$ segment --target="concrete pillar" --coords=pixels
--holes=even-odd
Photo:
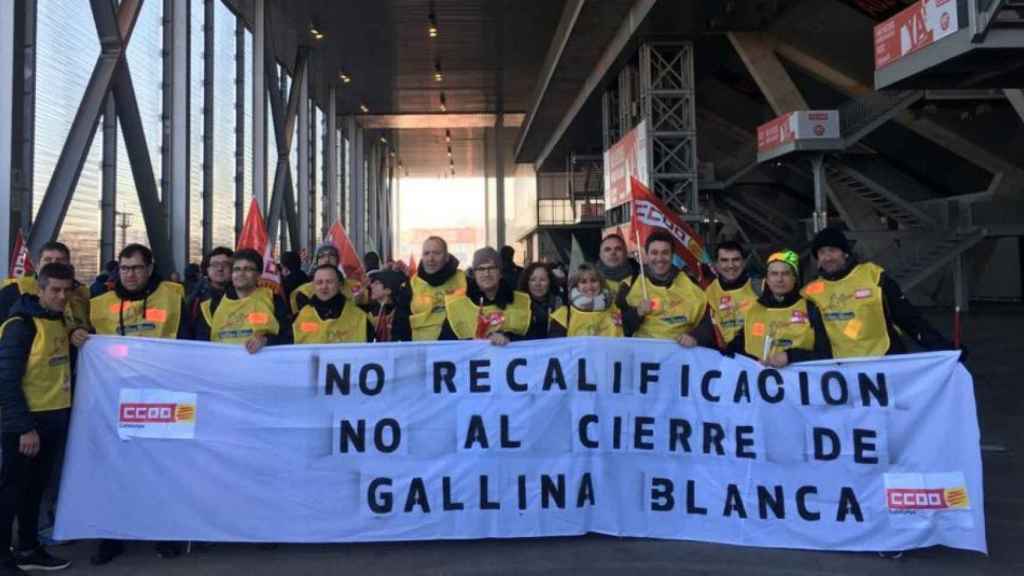
[[[162,269],[176,271],[183,276],[185,267],[189,260],[190,182],[189,114],[190,104],[189,68],[190,2],[169,2],[172,41],[165,64],[171,67],[171,85],[165,87],[165,91],[170,91],[170,119],[169,150],[164,151],[170,155],[170,174],[166,178],[169,186],[163,192],[169,219],[169,229],[172,261],[171,266],[162,265]]]

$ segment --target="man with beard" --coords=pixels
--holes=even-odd
[[[626,243],[621,235],[613,233],[604,237],[599,246],[599,260],[596,265],[605,281],[613,299],[617,296],[620,287],[622,283],[638,273],[639,269],[636,261],[628,257]]]
[[[221,297],[231,282],[231,270],[233,251],[229,248],[221,246],[215,248],[204,258],[203,267],[204,275],[197,286],[194,292],[189,295],[188,302],[189,315],[193,323],[201,316],[200,307],[202,303],[214,297]],[[193,324],[193,333],[195,328]]]
[[[328,264],[317,267],[313,272],[314,293],[299,312],[293,324],[295,344],[357,343],[368,342],[373,339],[374,329],[369,317],[351,298],[346,298],[341,289],[343,285],[343,275],[337,267]]]
[[[445,301],[448,296],[465,295],[467,288],[466,274],[458,269],[459,261],[448,253],[447,244],[441,237],[431,236],[424,241],[421,257],[417,272],[410,282],[412,290],[412,297],[410,323],[413,341],[434,341],[438,340],[447,315]]]
[[[485,247],[474,252],[472,273],[474,282],[470,284],[466,292],[450,295],[445,298],[446,317],[440,331],[439,340],[455,340],[486,339],[495,345],[502,346],[527,333],[531,320],[530,298],[527,294],[517,291],[502,278],[501,261],[498,251],[491,247]]]
[[[19,300],[22,294],[38,295],[38,286],[35,276],[24,276],[19,278],[12,278],[5,281],[0,289],[0,324],[8,318],[12,305]],[[65,319],[69,329],[87,326],[89,310],[90,291],[88,287],[75,280],[73,289],[68,298],[65,313]],[[50,263],[59,263],[71,266],[70,250],[66,245],[60,242],[52,241],[44,244],[39,253],[36,264],[39,269]]]

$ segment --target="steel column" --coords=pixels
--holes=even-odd
[[[496,221],[496,247],[500,249],[506,243],[505,208],[505,188],[504,141],[502,124],[504,115],[501,106],[502,96],[498,95],[499,105],[495,127],[495,168],[496,190],[496,205],[495,209]]]
[[[6,275],[8,270],[12,231],[11,220],[11,194],[2,191],[10,191],[12,181],[11,158],[13,132],[12,125],[13,115],[12,104],[13,100],[15,48],[14,44],[15,6],[13,2],[1,2],[0,7],[0,274]]]
[[[334,222],[340,218],[339,203],[339,170],[338,153],[340,144],[338,137],[336,94],[336,87],[332,85],[328,91],[328,103],[326,111],[326,126],[324,144],[325,169],[324,184],[326,186],[323,229],[324,234]]]
[[[103,114],[103,141],[101,207],[100,228],[100,259],[102,264],[115,258],[117,253],[116,242],[116,212],[117,174],[116,169],[117,147],[117,109],[113,93],[107,96]]]
[[[364,247],[364,236],[365,230],[364,226],[366,194],[364,139],[364,130],[359,126],[355,117],[350,115],[349,120],[350,156],[351,176],[350,184],[352,201],[350,219],[351,224],[350,237],[357,253],[362,254]]]
[[[310,235],[310,217],[309,213],[311,188],[310,183],[311,172],[310,167],[310,117],[308,91],[308,75],[297,69],[292,89],[293,94],[297,91],[298,98],[297,115],[298,128],[297,173],[298,244],[293,246],[293,250],[310,249],[309,245]]]
[[[13,103],[13,145],[11,162],[12,174],[12,204],[16,202],[19,218],[13,223],[26,232],[31,227],[33,200],[36,67],[36,23],[37,5],[36,0],[16,0],[16,17]]]
[[[189,139],[190,125],[189,54],[190,2],[170,1],[172,42],[169,50],[165,49],[169,59],[165,62],[171,66],[171,85],[164,87],[165,93],[169,90],[171,94],[169,147],[171,173],[165,178],[170,188],[164,189],[164,199],[169,219],[169,238],[171,247],[172,267],[168,268],[184,276],[185,267],[189,260],[190,208],[190,186]]]
[[[215,30],[214,23],[214,0],[204,0],[203,36],[204,40],[203,61],[203,152],[202,175],[203,179],[202,202],[202,255],[212,251],[214,222],[213,215],[214,191],[214,98],[214,39]]]
[[[86,88],[51,178],[32,228],[28,243],[34,254],[45,243],[57,237],[67,211],[95,133],[106,95],[124,56],[124,49],[130,39],[141,5],[140,0],[122,0],[115,17],[110,0],[91,0],[93,14],[101,42],[101,52]],[[8,220],[9,198],[0,208]],[[0,34],[4,44],[8,43],[12,35]],[[0,237],[8,229],[0,223]],[[9,123],[9,112],[0,123]],[[8,82],[9,74],[5,73],[3,82]],[[8,18],[0,18],[6,23],[13,22]],[[10,154],[5,154],[5,162],[9,162]],[[5,251],[3,262],[9,257]],[[6,56],[0,56],[0,60],[7,60]],[[10,174],[9,166],[4,172]]]
[[[811,157],[812,168],[812,172],[814,180],[814,193],[815,209],[812,215],[812,220],[813,232],[815,233],[827,227],[827,208],[828,186],[824,163],[824,158],[822,154],[818,154]]]
[[[360,254],[370,250],[377,250],[377,208],[379,185],[378,153],[380,146],[377,141],[372,141],[367,154],[366,220],[364,234],[366,244]]]
[[[245,214],[245,156],[244,152],[245,144],[245,96],[244,92],[245,84],[245,22],[239,15],[236,19],[235,32],[235,174],[234,178],[235,190],[235,198],[234,207],[235,211],[234,236],[236,245],[240,238]]]
[[[253,16],[252,29],[253,37],[252,56],[253,79],[252,104],[253,117],[252,136],[253,161],[252,174],[252,194],[266,217],[268,207],[267,190],[267,132],[266,85],[267,79],[265,17],[266,0],[252,0],[252,12]]]
[[[281,88],[277,83],[276,66],[269,66],[270,74],[268,82],[278,155],[273,190],[267,213],[268,236],[272,239],[276,237],[283,214],[287,219],[289,238],[293,247],[300,245],[298,234],[298,223],[293,194],[293,184],[289,159],[292,145],[292,140],[299,111],[299,88],[307,70],[306,51],[300,50],[297,56],[295,77],[290,88],[287,107],[287,111],[283,111]]]
[[[1024,90],[1020,89],[1005,89],[1004,94],[1018,114],[1023,122],[1024,120]]]

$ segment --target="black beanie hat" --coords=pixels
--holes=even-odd
[[[388,269],[380,269],[371,272],[369,275],[370,282],[381,282],[384,288],[389,289],[393,292],[397,292],[402,285],[407,281],[407,277],[400,272]]]
[[[828,227],[818,232],[813,240],[812,247],[814,257],[817,258],[818,250],[823,247],[835,247],[850,255],[851,251],[850,244],[842,231],[836,228]]]

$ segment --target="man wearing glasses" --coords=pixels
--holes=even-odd
[[[203,276],[195,289],[188,297],[188,310],[193,323],[193,332],[196,319],[201,315],[200,308],[202,303],[212,298],[222,296],[231,282],[231,274],[232,260],[234,252],[229,248],[222,246],[215,248],[205,256],[202,269]]]
[[[244,345],[248,353],[258,353],[265,345],[287,344],[292,342],[292,336],[289,310],[284,301],[267,288],[259,286],[258,282],[263,270],[262,256],[254,250],[246,249],[235,253],[232,262],[231,283],[222,295],[213,297],[200,305],[200,313],[195,322],[195,339],[223,343]]]
[[[530,326],[531,316],[530,296],[522,292],[515,291],[509,283],[502,278],[500,256],[494,248],[486,247],[475,251],[473,259],[473,280],[464,294],[453,294],[445,298],[446,318],[440,332],[440,340],[488,339],[494,345],[504,345],[513,339],[525,335]]]

